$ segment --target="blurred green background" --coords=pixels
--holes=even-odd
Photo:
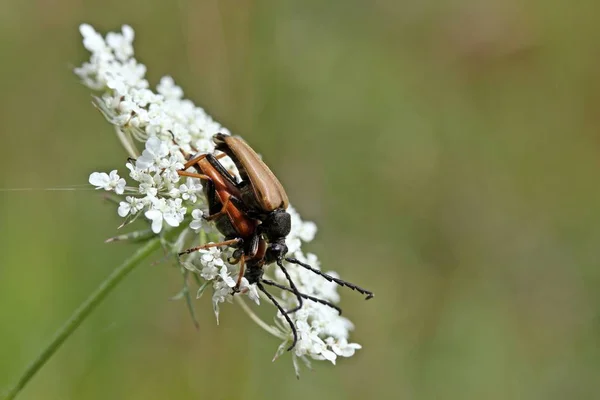
[[[183,302],[168,301],[181,287],[181,275],[166,263],[139,266],[76,332],[24,390],[20,399],[533,399],[599,399],[600,347],[600,184],[600,7],[595,0],[572,2],[499,0],[255,1],[245,0],[153,1],[0,1],[0,188],[45,188],[87,183],[89,172],[123,169],[126,154],[103,117],[91,105],[90,93],[70,71],[87,58],[77,27],[86,21],[104,33],[128,23],[136,30],[135,51],[154,85],[162,75],[170,73],[192,99],[234,132],[243,135],[276,171],[301,215],[319,224],[319,235],[308,248],[320,255],[323,266],[376,292],[371,302],[342,289],[344,311],[357,325],[352,339],[365,346],[353,359],[340,359],[337,367],[318,362],[297,381],[288,355],[271,364],[278,341],[253,324],[237,306],[225,305],[217,327],[208,297],[196,302],[201,328],[195,331]],[[94,192],[0,191],[0,388],[7,388],[79,304],[136,246],[103,244],[121,222],[113,207]]]

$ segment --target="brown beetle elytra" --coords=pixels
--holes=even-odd
[[[269,243],[269,247],[266,256],[268,263],[277,261],[285,256],[288,251],[285,240],[291,229],[291,218],[286,210],[289,204],[287,195],[280,182],[268,167],[245,141],[238,137],[221,134],[216,134],[213,138],[216,145],[216,150],[222,151],[230,157],[235,164],[242,179],[238,185],[241,198],[235,200],[239,208],[244,210],[248,215],[261,221],[259,228],[260,233],[264,235]]]
[[[220,133],[213,136],[216,147],[216,150],[222,151],[228,155],[236,165],[242,179],[242,193],[243,199],[249,207],[268,213],[278,209],[287,209],[289,202],[286,192],[278,179],[258,155],[244,140],[239,137],[226,135]]]

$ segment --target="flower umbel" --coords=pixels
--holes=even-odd
[[[118,136],[131,158],[125,166],[129,173],[129,184],[114,170],[109,173],[95,172],[90,175],[89,182],[98,188],[123,196],[117,211],[127,222],[141,216],[146,219],[155,235],[160,235],[172,227],[185,227],[178,240],[173,244],[173,252],[214,241],[221,241],[222,237],[203,217],[202,209],[207,208],[200,179],[180,176],[187,155],[212,152],[214,148],[212,138],[215,133],[230,133],[202,109],[183,97],[183,91],[170,76],[162,77],[154,92],[145,78],[146,67],[135,60],[133,47],[134,31],[130,26],[123,26],[121,33],[110,33],[104,38],[90,26],[83,24],[80,28],[85,48],[91,52],[90,60],[74,70],[84,84],[96,92],[95,104],[113,126]],[[301,309],[289,315],[298,332],[298,341],[293,350],[294,366],[297,356],[308,363],[308,358],[330,361],[335,364],[337,357],[351,357],[361,346],[347,341],[353,324],[331,307],[311,301],[305,301]],[[201,295],[207,284],[213,288],[212,301],[217,323],[222,303],[233,301],[232,289],[236,284],[239,266],[228,263],[231,252],[227,249],[212,248],[189,254],[183,265],[182,272],[195,274],[202,285],[197,295]],[[333,303],[339,302],[337,286],[312,272],[290,263],[284,263],[299,292]],[[320,269],[317,257],[312,254],[304,254],[301,249],[302,243],[310,242],[316,234],[316,224],[302,220],[293,207],[287,209],[292,218],[292,229],[286,240],[290,256]],[[283,341],[275,357],[283,353],[292,336],[291,329],[280,312],[274,316],[274,326],[270,326],[249,311],[253,319]],[[245,295],[260,305],[258,288],[244,277],[241,281],[240,292],[235,298]],[[283,290],[276,298],[284,309],[292,309],[298,305],[296,295]],[[274,273],[265,272],[265,277],[283,285],[287,283],[285,275],[279,269]],[[227,158],[221,160],[228,169],[234,169],[233,163]]]

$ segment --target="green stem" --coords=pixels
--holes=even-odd
[[[115,269],[99,287],[89,296],[85,302],[81,304],[66,323],[58,330],[53,338],[50,342],[27,368],[16,383],[3,399],[8,400],[14,399],[30,380],[60,347],[63,343],[98,305],[137,265],[151,254],[155,250],[160,247],[160,239],[157,237],[148,241],[144,246],[140,248],[128,259]]]

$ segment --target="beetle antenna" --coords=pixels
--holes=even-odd
[[[290,326],[293,336],[293,341],[291,345],[287,350],[288,351],[292,350],[295,346],[297,342],[297,333],[296,328],[294,324],[286,312],[269,292],[268,293],[260,281],[256,283],[259,290],[261,290],[271,301],[278,309],[282,314]]]
[[[309,270],[314,273],[321,276],[330,282],[334,282],[340,286],[344,286],[357,291],[362,294],[366,295],[365,301],[374,297],[374,293],[351,283],[331,276],[308,265],[294,258],[285,258],[286,261],[300,266],[304,268]]]
[[[328,301],[312,296],[305,294],[300,292],[296,293],[290,288],[273,281],[265,279],[262,279],[262,283],[279,288],[279,289],[283,290],[299,295],[303,298],[318,303],[322,304],[334,309],[340,314],[341,316],[342,312],[341,308]],[[287,311],[288,314],[298,310],[294,309]]]
[[[291,290],[295,295],[298,301],[298,306],[286,312],[288,313],[292,313],[297,311],[301,309],[303,304],[302,296],[301,295],[291,277],[286,269],[283,265],[281,261],[282,260],[277,260],[277,264],[281,269],[285,275],[290,285]]]

